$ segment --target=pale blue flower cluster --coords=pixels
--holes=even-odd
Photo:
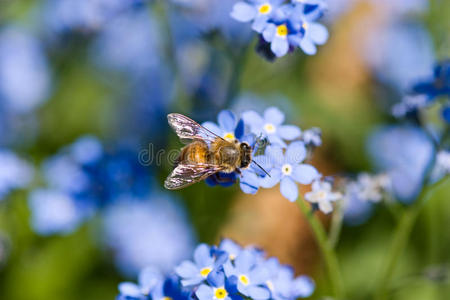
[[[126,146],[119,146],[106,149],[98,139],[92,136],[83,136],[72,144],[64,148],[56,155],[47,159],[43,164],[42,171],[47,187],[37,189],[31,192],[29,199],[31,210],[32,225],[36,232],[45,235],[58,233],[65,234],[72,232],[85,220],[90,217],[101,208],[114,202],[123,196],[130,196],[139,197],[148,195],[151,181],[149,170],[138,162],[138,154]]]
[[[33,176],[33,169],[30,164],[18,156],[13,152],[9,150],[0,148],[0,201],[4,199],[10,192],[16,189],[21,189],[27,187],[31,181]]]
[[[326,8],[325,2],[320,0],[293,0],[288,2],[284,0],[248,0],[238,2],[234,5],[231,13],[231,17],[241,22],[252,22],[251,28],[259,34],[261,38],[260,50],[269,55],[268,58],[274,57],[280,57],[285,55],[296,48],[301,48],[307,55],[314,55],[317,51],[316,45],[322,45],[328,40],[328,31],[324,26],[316,22],[322,15]]]
[[[39,40],[23,28],[16,26],[10,26],[0,29],[0,109],[13,113],[26,113],[31,111],[47,100],[50,95],[51,87],[51,76],[44,50]]]
[[[280,263],[276,258],[266,258],[263,251],[253,247],[244,248],[229,239],[224,239],[218,247],[201,244],[195,249],[193,260],[186,260],[175,268],[175,274],[165,277],[153,268],[147,268],[142,271],[139,277],[139,284],[126,282],[119,285],[120,294],[117,299],[160,299],[164,297],[170,297],[171,299],[228,300],[258,299],[263,300],[273,299],[280,300],[291,300],[299,298],[309,297],[313,292],[315,288],[314,282],[306,275],[295,277],[293,269]]]
[[[103,232],[102,237],[107,247],[112,250],[116,264],[122,273],[133,277],[146,266],[150,265],[166,273],[170,272],[175,266],[188,257],[195,245],[195,237],[183,207],[174,199],[166,194],[153,192],[144,199],[130,199],[124,196],[116,203],[107,208],[103,215],[102,222]]]
[[[253,157],[254,163],[250,164],[249,168],[242,170],[240,175],[236,172],[229,174],[219,173],[208,178],[207,183],[211,185],[217,185],[228,186],[232,184],[239,178],[241,188],[244,193],[255,194],[259,188],[271,188],[279,183],[281,194],[290,201],[295,201],[298,197],[298,183],[307,185],[320,178],[321,174],[312,165],[305,163],[308,158],[309,150],[321,143],[320,130],[312,129],[303,134],[300,128],[294,125],[284,125],[285,116],[277,107],[269,107],[261,115],[254,111],[244,111],[239,119],[230,111],[226,110],[219,113],[217,125],[211,122],[204,122],[204,126],[224,139],[231,141],[236,140],[249,143],[253,148]],[[258,164],[263,168],[265,172],[257,165]]]

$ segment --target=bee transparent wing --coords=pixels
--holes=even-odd
[[[164,184],[165,188],[171,190],[179,189],[183,188],[207,178],[209,176],[222,170],[223,170],[223,167],[217,165],[205,164],[186,164],[180,163],[172,172],[167,178]]]
[[[168,115],[168,123],[173,129],[182,141],[189,140],[198,139],[205,140],[211,142],[218,138],[223,139],[206,128],[202,126],[193,120],[181,114],[176,113],[172,113]]]

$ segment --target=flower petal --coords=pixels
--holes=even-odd
[[[294,281],[292,285],[292,289],[293,297],[296,298],[302,297],[303,298],[309,297],[314,291],[315,287],[315,285],[312,279],[307,276],[298,276]]]
[[[276,166],[280,166],[283,162],[284,160],[284,156],[283,151],[281,147],[277,145],[269,145],[271,146],[267,146],[265,152],[265,156],[267,157],[267,161],[266,165]]]
[[[323,25],[318,23],[310,23],[309,32],[310,30],[310,37],[311,39],[315,44],[322,45],[328,40],[328,32],[327,28]]]
[[[237,258],[236,256],[235,262],[235,266],[238,272],[242,274],[248,274],[249,270],[252,268],[255,263],[255,257],[254,253],[249,250],[246,249],[242,251],[241,252]]]
[[[254,194],[258,191],[259,185],[259,179],[257,175],[253,172],[248,170],[244,170],[243,172],[242,170],[242,176],[240,180],[240,187],[243,192],[249,194]]]
[[[121,294],[125,296],[131,297],[135,297],[139,298],[141,295],[140,289],[139,288],[135,283],[129,282],[124,282],[119,284],[118,288]]]
[[[257,32],[260,33],[269,25],[267,22],[268,21],[268,17],[265,15],[261,15],[256,17],[252,25],[252,29]]]
[[[255,18],[257,12],[254,6],[244,2],[237,2],[233,7],[230,16],[236,20],[242,22],[248,22]]]
[[[273,24],[268,24],[265,28],[263,32],[262,31],[262,35],[265,41],[270,43],[271,42],[272,42],[275,36],[276,30],[276,26]]]
[[[264,123],[263,119],[257,112],[253,111],[246,111],[242,113],[242,119],[244,120],[244,124],[249,126],[250,127],[252,132],[258,135]],[[258,130],[258,132],[255,131]]]
[[[314,180],[319,178],[320,174],[317,170],[317,169],[310,165],[306,164],[302,164],[294,166],[293,172],[291,176],[295,179],[294,180],[302,184],[309,184]]]
[[[234,133],[234,131],[236,127],[236,118],[234,114],[234,113],[229,110],[223,110],[219,113],[218,118],[218,123],[221,129],[226,132],[230,132]]]
[[[222,129],[214,123],[209,121],[201,124],[204,127],[217,135],[222,137],[224,133]]]
[[[208,286],[204,284],[202,284],[197,290],[195,293],[199,300],[210,300],[214,298],[214,292],[213,288]]]
[[[277,57],[281,57],[287,54],[287,53],[289,49],[289,45],[288,41],[286,37],[282,37],[275,35],[271,43],[271,50]]]
[[[300,128],[294,125],[282,125],[277,128],[279,134],[283,139],[288,140],[293,140],[297,138],[301,135],[301,131]]]
[[[281,178],[281,170],[278,168],[276,168],[269,171],[270,176],[266,176],[262,178],[259,179],[259,185],[264,188],[271,188],[273,187],[280,182]]]
[[[201,244],[195,249],[194,254],[194,260],[198,267],[202,267],[211,266],[214,260],[213,259],[210,254],[210,247],[205,244]]]
[[[290,201],[293,202],[297,199],[298,195],[298,187],[292,178],[286,176],[281,179],[280,190],[282,195]]]
[[[278,108],[274,107],[268,107],[264,112],[264,118],[265,122],[270,123],[276,126],[282,124],[284,121],[285,117],[284,113],[279,110]]]
[[[317,50],[315,45],[314,44],[311,39],[306,36],[301,40],[299,47],[308,55],[312,55],[316,54]]]
[[[272,134],[268,136],[268,139],[271,144],[274,145],[281,146],[279,147],[285,148],[287,147],[286,143],[277,135],[276,134]]]
[[[295,141],[297,142],[292,142],[288,147],[285,154],[285,161],[290,164],[298,164],[302,162],[306,157],[307,151],[305,146],[304,143],[300,141]]]
[[[326,214],[330,213],[333,209],[331,202],[327,201],[320,201],[318,204],[319,208],[322,212]]]
[[[252,299],[264,300],[269,299],[271,294],[269,290],[267,288],[263,287],[259,287],[255,285],[251,285],[253,286],[249,286],[247,289],[248,296]]]
[[[183,278],[189,278],[197,275],[198,273],[198,269],[196,265],[193,262],[189,261],[183,261],[180,265],[175,268],[175,270],[176,274]]]

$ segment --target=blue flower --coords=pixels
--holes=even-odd
[[[46,160],[41,168],[48,188],[57,194],[72,199],[74,210],[80,210],[75,214],[86,217],[106,206],[110,205],[124,197],[141,199],[149,195],[151,180],[149,170],[138,162],[138,155],[132,147],[123,145],[113,145],[113,147],[103,147],[99,140],[92,136],[84,136],[69,146],[62,148],[60,152]],[[37,214],[42,215],[38,219],[43,222],[46,217],[49,224],[53,222],[54,214],[44,214],[38,209],[34,212],[32,208],[32,215]],[[56,226],[51,233],[57,233]],[[59,218],[56,222],[62,222]],[[70,217],[67,222],[71,223]]]
[[[204,122],[202,125],[217,135],[229,141],[234,141],[235,139],[239,140],[243,137],[244,133],[244,124],[242,120],[238,120],[234,113],[229,110],[222,110],[218,115],[218,125],[212,122]]]
[[[266,283],[270,290],[271,294],[271,299],[278,300],[291,300],[308,297],[312,294],[315,288],[315,285],[311,278],[307,276],[300,276],[295,278],[293,269],[287,266],[284,266],[280,264],[277,258],[269,258],[264,265],[268,272],[269,278]]]
[[[242,294],[253,299],[268,299],[270,295],[269,289],[265,286],[269,275],[266,269],[258,263],[258,258],[251,249],[246,249],[241,251],[233,261],[227,261],[224,265],[224,272],[228,278],[235,277],[237,290]]]
[[[295,201],[298,196],[298,188],[296,182],[303,184],[309,184],[320,177],[319,173],[312,165],[301,163],[305,160],[307,153],[306,147],[303,142],[297,141],[290,144],[284,154],[282,148],[276,145],[267,147],[266,152],[266,156],[273,166],[269,173],[271,175],[260,180],[260,184],[262,187],[269,188],[280,182],[280,188],[282,195],[291,201]]]
[[[194,251],[194,261],[183,261],[179,266],[174,269],[177,275],[181,277],[181,282],[183,286],[189,286],[196,285],[200,283],[205,281],[208,276],[211,272],[216,270],[222,266],[224,262],[228,257],[225,255],[214,252],[208,245],[204,244],[200,244]]]
[[[188,258],[188,254],[193,250],[195,237],[184,210],[171,198],[163,194],[150,194],[146,199],[135,199],[121,198],[120,202],[109,207],[105,212],[102,219],[103,231],[103,240],[107,247],[113,250],[115,262],[122,273],[130,276],[134,275],[143,268],[150,265],[165,273],[169,273],[173,268],[183,260]]]
[[[226,280],[224,273],[221,271],[216,270],[211,272],[210,276],[208,276],[207,283],[209,284],[201,284],[195,292],[195,294],[199,300],[240,300],[244,299],[241,296],[237,295],[236,290],[233,289]]]
[[[252,21],[252,29],[259,33],[263,31],[267,25],[267,23],[277,12],[277,8],[281,5],[284,0],[254,0],[249,3],[240,1],[234,5],[231,13],[231,17],[241,22],[248,22]]]
[[[0,102],[8,109],[14,112],[23,113],[29,112],[40,105],[49,98],[51,87],[51,77],[47,59],[44,54],[43,48],[38,40],[22,29],[14,27],[6,27],[0,31]]]
[[[371,136],[368,142],[369,153],[373,159],[375,164],[380,171],[385,172],[389,175],[393,194],[400,201],[406,203],[411,203],[419,193],[425,180],[425,176],[435,155],[435,150],[433,142],[427,134],[421,128],[410,126],[386,126],[375,131]]]
[[[148,295],[161,287],[164,281],[164,277],[160,271],[152,267],[146,267],[140,272],[138,280],[138,284],[130,282],[124,282],[120,283],[118,287],[120,294],[118,298],[119,300],[132,299],[143,300],[148,298]]]
[[[301,131],[297,126],[291,125],[281,125],[284,121],[285,117],[283,113],[277,108],[273,107],[269,107],[264,111],[263,118],[257,113],[253,111],[245,111],[242,115],[245,125],[250,127],[250,131],[257,136],[267,137],[271,144],[277,144],[284,147],[287,145],[282,139],[290,141],[300,137]]]
[[[322,135],[320,128],[315,127],[310,129],[304,130],[301,134],[301,140],[306,144],[304,145],[316,147],[321,146],[322,142],[321,134]]]
[[[124,72],[134,77],[138,77],[149,72],[155,72],[161,60],[160,54],[158,50],[160,47],[160,40],[158,24],[150,17],[148,12],[144,10],[121,15],[108,24],[98,37],[92,49],[92,56],[96,63],[113,70],[118,70]]]
[[[243,22],[253,21],[252,28],[262,36],[263,40],[258,47],[258,50],[268,58],[279,57],[283,56],[295,47],[300,47],[306,53],[311,55],[316,53],[316,44],[321,45],[325,43],[328,38],[328,31],[324,26],[315,22],[322,14],[326,6],[322,1],[293,1],[294,4],[287,4],[281,5],[283,1],[263,1],[257,0],[250,3],[242,2],[238,2],[233,8],[231,16],[237,20]],[[271,53],[267,53],[266,49],[269,45]]]
[[[72,196],[59,190],[49,189],[38,189],[31,192],[28,199],[28,204],[31,211],[31,224],[34,230],[41,235],[64,234],[69,234],[76,230],[84,220],[93,215],[93,208],[76,202]]]
[[[364,57],[380,81],[393,87],[400,92],[410,89],[411,83],[416,81],[419,78],[428,77],[431,72],[431,67],[435,61],[432,41],[426,29],[421,24],[402,23],[394,22],[388,26],[378,27],[375,32],[369,35],[369,38],[364,46],[365,53]]]
[[[138,284],[126,282],[119,285],[120,294],[118,299],[122,300],[131,299],[141,300],[148,299],[161,299],[169,297],[175,300],[185,300],[186,295],[190,294],[189,299],[210,300],[274,299],[279,300],[293,300],[299,297],[307,297],[311,295],[314,289],[314,283],[308,276],[300,276],[295,278],[292,268],[279,264],[278,260],[274,258],[267,259],[263,251],[253,247],[242,248],[231,240],[226,239],[222,241],[218,247],[201,244],[197,247],[194,253],[194,262],[186,261],[176,268],[176,276],[170,276],[163,280],[162,274],[152,268],[146,268],[140,275]]]
[[[31,181],[34,173],[32,167],[25,161],[20,158],[13,152],[9,150],[4,149],[0,149],[0,166],[1,164],[0,173],[0,201],[12,190],[26,187]]]
[[[412,91],[417,94],[422,94],[427,95],[430,100],[435,98],[439,96],[445,96],[450,97],[450,59],[439,63],[435,66],[432,77],[427,80],[422,81],[417,83],[412,87]]]
[[[229,259],[231,261],[232,261],[240,254],[243,249],[241,246],[232,240],[230,239],[223,239],[220,243],[218,249],[227,253],[228,253]]]

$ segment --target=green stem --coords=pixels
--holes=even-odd
[[[331,221],[331,226],[328,241],[330,245],[333,249],[335,249],[339,241],[340,235],[342,229],[343,221],[343,212],[342,201],[339,201],[336,205],[334,210],[333,213]]]
[[[401,217],[394,233],[394,235],[385,260],[382,266],[380,274],[376,286],[375,300],[383,300],[387,299],[389,289],[391,280],[400,256],[402,255],[406,247],[412,230],[416,220],[425,202],[430,195],[430,191],[439,185],[441,185],[444,180],[441,181],[431,186],[424,188],[415,203],[408,207]]]
[[[337,299],[345,299],[344,290],[342,279],[338,262],[336,255],[331,245],[327,239],[327,235],[322,224],[314,214],[310,213],[310,209],[308,205],[304,202],[302,197],[297,198],[297,203],[307,220],[314,234],[324,260],[326,266],[329,279],[336,300]]]

